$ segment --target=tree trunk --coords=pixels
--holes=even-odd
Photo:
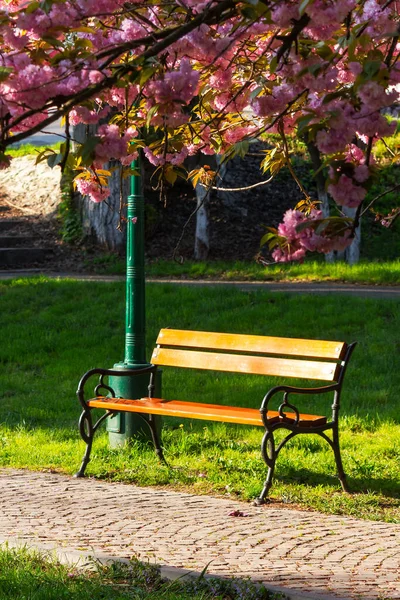
[[[356,229],[353,241],[349,247],[342,252],[336,252],[337,259],[344,260],[350,265],[358,264],[360,257],[361,227],[361,221]],[[357,210],[356,208],[343,207],[342,212],[347,216],[354,218]]]
[[[195,189],[197,201],[196,226],[195,236],[194,257],[197,260],[206,260],[208,257],[210,245],[209,234],[209,192],[207,195],[207,190],[202,184],[197,184]]]
[[[317,193],[318,199],[321,203],[321,209],[325,218],[329,217],[330,213],[328,195],[326,189],[326,181],[322,169],[322,163],[319,150],[313,142],[306,142],[311,159],[314,171],[317,173],[315,177],[317,188]],[[335,252],[330,252],[325,255],[325,261],[332,264],[335,260]]]
[[[316,182],[318,199],[321,203],[321,208],[325,218],[330,215],[328,195],[326,191],[326,181],[321,168],[322,164],[319,151],[313,142],[306,142],[313,166],[317,174],[315,178]],[[332,263],[338,260],[344,260],[351,265],[358,263],[360,256],[361,228],[361,223],[356,229],[353,242],[344,252],[330,252],[325,255],[326,262]],[[357,209],[344,207],[343,206],[342,211],[346,216],[354,217]]]
[[[126,231],[123,220],[120,219],[120,214],[121,194],[122,192],[122,207],[123,217],[126,209],[126,201],[128,193],[128,179],[122,180],[122,191],[121,192],[120,169],[117,164],[111,163],[104,168],[108,169],[112,168],[116,169],[112,174],[109,180],[109,185],[111,193],[106,202],[96,203],[78,194],[78,201],[80,209],[83,230],[86,236],[101,246],[111,251],[113,251],[123,254],[125,249]]]
[[[207,260],[210,249],[210,228],[209,203],[211,191],[207,193],[207,189],[203,185],[197,184],[195,190],[197,202],[195,235],[194,250],[194,258],[197,260]],[[211,156],[206,156],[200,153],[190,157],[186,160],[186,165],[188,172],[206,165],[211,165],[211,168],[215,168],[215,158]]]
[[[82,228],[86,237],[90,239],[95,243],[111,251],[123,253],[125,249],[126,233],[126,229],[120,219],[120,206],[122,206],[123,217],[124,216],[127,196],[129,192],[129,179],[125,177],[122,181],[120,176],[121,170],[118,163],[110,162],[105,167],[106,170],[113,170],[109,181],[111,194],[106,202],[96,203],[83,196],[78,193],[75,194],[76,202],[81,216]],[[77,125],[73,131],[73,139],[82,144],[88,135],[94,135],[96,131],[96,126]],[[122,228],[118,227],[122,224]]]

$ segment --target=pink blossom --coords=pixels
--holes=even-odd
[[[272,13],[272,21],[279,27],[286,28],[290,27],[293,20],[299,19],[299,9],[298,5],[294,4],[290,5],[287,3],[277,3],[274,7]]]
[[[181,151],[173,153],[168,153],[164,156],[163,154],[156,154],[152,152],[149,148],[144,148],[144,153],[147,158],[152,165],[157,166],[162,166],[168,163],[176,166],[182,164],[188,155],[188,150],[184,146]]]
[[[332,154],[339,151],[343,150],[353,137],[354,133],[348,127],[346,131],[342,129],[338,129],[330,128],[332,129],[318,131],[316,138],[317,147],[322,153],[327,154]]]
[[[295,93],[291,87],[286,84],[278,85],[272,88],[271,94],[257,97],[252,103],[252,107],[256,115],[261,117],[265,117],[270,115],[279,113],[286,107],[287,103],[291,101],[295,95]]]
[[[230,92],[224,92],[215,96],[213,103],[215,109],[226,113],[231,112],[237,113],[243,111],[248,104],[248,97],[246,93],[242,93],[238,94],[234,92],[228,91]]]
[[[304,214],[297,210],[288,210],[284,215],[282,223],[278,227],[278,231],[279,235],[285,237],[290,241],[294,241],[298,237],[297,226],[304,222],[305,218]]]
[[[120,160],[124,160],[124,165],[128,159],[129,153],[128,145],[133,138],[137,136],[137,132],[134,128],[130,128],[121,136],[119,127],[116,125],[105,125],[107,124],[99,126],[97,134],[101,141],[95,146],[95,163],[100,165],[111,159]]]
[[[363,135],[368,142],[368,137],[377,137],[375,138],[387,137],[393,134],[396,128],[396,124],[394,121],[390,123],[388,121],[379,111],[371,112],[367,109],[363,109],[352,116],[352,125],[361,140]]]
[[[158,80],[152,81],[148,86],[148,93],[155,103],[164,104],[179,102],[186,104],[190,102],[197,93],[199,80],[199,73],[193,69],[187,59],[183,59],[181,63],[178,71],[167,72],[163,78]]]
[[[335,201],[340,206],[355,207],[359,206],[366,196],[367,190],[359,185],[354,184],[353,179],[342,173],[336,183],[331,183],[328,187],[328,191]]]
[[[352,162],[360,164],[363,164],[365,161],[365,156],[363,150],[356,145],[352,143],[347,146],[345,155],[346,157],[346,162]]]
[[[98,111],[94,110],[90,110],[86,107],[82,106],[77,106],[69,113],[70,123],[75,126],[80,123],[89,124],[97,124],[102,118],[106,117],[109,112],[108,106],[103,109]]]
[[[109,90],[106,90],[103,95],[105,102],[111,106],[115,107],[119,109],[124,108],[127,100],[129,104],[133,104],[138,96],[139,90],[139,86],[135,85],[131,85],[126,91],[126,88],[120,88],[114,87]]]
[[[253,133],[256,128],[253,124],[248,126],[240,126],[228,129],[227,131],[223,132],[223,136],[224,140],[227,144],[234,144],[247,136],[249,136]]]
[[[277,262],[286,262],[303,259],[307,251],[325,253],[335,250],[343,249],[351,243],[351,229],[345,228],[341,234],[329,235],[328,228],[325,228],[321,234],[317,234],[314,225],[318,225],[323,218],[322,212],[317,210],[312,210],[309,217],[297,210],[290,210],[285,213],[283,221],[278,227],[278,234],[281,240],[280,244],[276,247],[272,253],[273,259]]]
[[[110,196],[110,192],[109,188],[102,187],[95,177],[90,178],[92,179],[86,180],[88,179],[79,178],[74,181],[78,190],[82,195],[87,195],[93,202],[98,203],[103,201]]]
[[[4,40],[5,44],[10,45],[14,49],[19,51],[23,49],[25,45],[29,43],[29,38],[27,35],[23,35],[21,30],[14,30],[9,28],[4,30],[3,35]]]
[[[239,517],[247,517],[250,515],[239,510],[234,510],[230,512],[229,512],[228,516]]]
[[[12,128],[13,133],[27,131],[39,124],[48,117],[48,113],[38,113],[26,118],[17,125]],[[15,115],[19,114],[23,114],[22,111],[19,111],[15,113]]]
[[[368,180],[370,176],[370,171],[367,165],[359,165],[354,168],[354,178],[358,183],[362,183]]]
[[[385,88],[381,85],[374,81],[369,81],[358,88],[358,95],[362,101],[370,110],[374,111],[391,104],[397,99],[397,92],[387,93]]]
[[[94,69],[89,72],[88,76],[90,83],[95,84],[100,83],[104,78],[104,74],[100,71]]]
[[[225,69],[219,68],[215,73],[211,75],[209,83],[214,88],[221,91],[225,91],[229,89],[232,85],[233,73],[233,68]]]
[[[396,29],[396,22],[391,19],[391,13],[388,8],[384,9],[383,8],[378,0],[367,0],[363,6],[362,12],[358,19],[358,22],[367,24],[365,31],[368,35],[375,35],[379,32],[393,33]]]
[[[278,247],[272,252],[272,256],[275,262],[282,262],[301,261],[306,254],[306,249],[298,244],[293,244],[283,248]]]
[[[316,0],[307,4],[306,10],[307,14],[311,17],[311,21],[307,28],[313,38],[320,40],[329,39],[335,31],[339,29],[344,18],[353,10],[357,3],[355,0],[343,0],[340,2],[335,2],[323,0]]]

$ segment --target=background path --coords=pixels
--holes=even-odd
[[[146,278],[147,283],[172,283],[177,285],[234,287],[238,289],[249,291],[254,290],[263,290],[269,292],[276,292],[326,294],[338,293],[347,295],[383,299],[400,299],[400,286],[381,286],[354,284],[315,282],[310,283],[304,282],[257,282],[210,280],[187,280]],[[43,272],[46,277],[57,278],[67,278],[85,281],[97,281],[104,282],[125,281],[125,276],[80,274],[72,273],[59,273]],[[23,277],[31,277],[42,273],[41,269],[32,269],[23,271],[0,271],[0,280],[12,279]]]
[[[110,483],[88,479],[74,479],[63,475],[3,469],[0,473],[0,542],[23,543],[44,548],[57,548],[76,557],[77,553],[128,559],[133,556],[171,567],[188,569],[200,572],[208,565],[208,574],[248,577],[286,592],[292,597],[314,598],[320,600],[327,598],[400,599],[400,525],[367,521],[283,508],[274,508],[273,504],[257,507],[229,500],[116,483]],[[240,517],[228,516],[232,510],[239,510],[247,516]]]

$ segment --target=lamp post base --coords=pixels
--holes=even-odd
[[[116,448],[121,447],[133,439],[138,439],[146,441],[152,441],[150,429],[139,415],[134,413],[122,413],[120,412],[111,417],[108,417],[106,426],[109,436],[109,443],[111,448]],[[129,399],[134,399],[148,396],[149,374],[145,373],[141,375],[120,377],[116,376],[111,376],[109,382],[115,393],[116,397],[121,397]],[[140,369],[149,366],[148,364],[132,365],[124,363],[117,363],[113,368],[122,371],[126,369]],[[161,395],[161,371],[156,373],[155,388],[155,396]],[[157,430],[161,430],[161,418],[156,416],[155,423]]]

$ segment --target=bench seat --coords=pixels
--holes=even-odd
[[[88,405],[92,408],[100,408],[112,411],[121,411],[137,413],[178,417],[259,426],[264,426],[261,414],[259,409],[245,408],[233,406],[216,405],[146,397],[136,400],[119,398],[97,397],[88,401]],[[300,413],[298,427],[306,427],[324,425],[327,421],[326,416],[320,416]],[[288,422],[295,422],[296,417],[294,413],[285,413],[284,418],[280,416],[278,411],[267,411],[267,418],[270,424],[284,420]]]

